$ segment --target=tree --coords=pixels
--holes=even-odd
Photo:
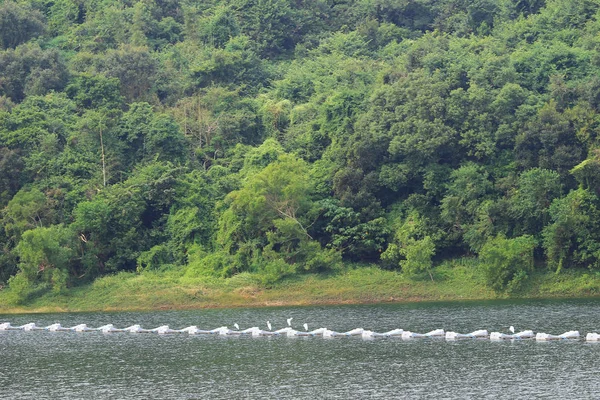
[[[52,90],[62,90],[67,83],[69,75],[65,64],[60,53],[54,49],[42,50],[38,44],[23,44],[14,49],[0,51],[0,94],[8,97],[15,102],[21,102],[26,95],[44,95]]]
[[[268,72],[264,67],[263,62],[257,55],[253,48],[250,39],[246,36],[241,35],[230,38],[223,48],[205,48],[191,61],[190,72],[196,87],[201,88],[206,88],[217,85],[222,85],[232,87],[241,86],[246,90],[254,91],[263,85],[268,76]]]
[[[96,109],[100,108],[107,109],[122,109],[124,99],[120,92],[120,82],[118,78],[108,78],[99,74],[94,74],[84,73],[71,80],[65,91],[70,98],[74,100],[79,109]]]
[[[24,188],[19,191],[9,202],[7,206],[4,210],[2,219],[5,231],[8,237],[12,239],[14,243],[18,243],[23,233],[28,230],[44,227],[44,224],[51,225],[52,219],[51,220],[52,210],[48,205],[46,195],[36,188]]]
[[[140,46],[122,45],[119,49],[109,51],[106,56],[101,67],[108,77],[114,77],[119,79],[121,87],[121,92],[128,102],[139,101],[152,101],[152,90],[155,83],[158,64],[156,60],[146,47]]]
[[[435,254],[436,248],[434,240],[431,236],[426,234],[425,224],[425,220],[418,215],[419,214],[414,212],[408,215],[404,221],[397,221],[397,226],[395,230],[394,239],[389,245],[385,252],[381,254],[382,260],[392,264],[397,264],[407,276],[417,276],[426,272],[433,282],[432,267],[433,267],[432,258]]]
[[[169,160],[180,164],[186,159],[186,140],[173,117],[167,114],[155,114],[151,105],[147,103],[132,103],[129,110],[124,114],[120,126],[120,137],[127,145],[127,151],[130,155],[129,164],[144,161]]]
[[[594,150],[591,157],[583,161],[571,169],[570,173],[574,176],[582,187],[600,196],[600,151]]]
[[[557,273],[566,268],[579,266],[594,269],[600,269],[600,220],[599,201],[596,195],[585,189],[572,190],[566,197],[554,199],[550,207],[551,223],[543,229],[543,244],[549,265],[555,268]]]
[[[195,96],[180,100],[172,112],[198,161],[200,161],[205,168],[211,165],[218,159],[224,157],[229,150],[238,144],[259,145],[263,137],[263,128],[257,111],[258,107],[256,101],[246,98],[238,91],[233,91],[223,87],[215,86],[202,90]]]
[[[27,4],[18,4],[10,0],[3,2],[0,6],[0,48],[5,49],[17,47],[20,44],[40,35],[44,32],[45,28],[43,15],[39,11],[32,8]]]
[[[305,21],[302,20],[300,12],[293,7],[294,3],[288,0],[261,1],[249,0],[235,0],[232,4],[232,8],[236,14],[240,16],[240,23],[242,32],[249,36],[256,45],[261,53],[266,57],[273,56],[292,50],[300,35],[303,30]]]
[[[72,227],[81,241],[80,246],[82,274],[94,277],[105,272],[136,269],[138,256],[156,246],[168,240],[166,229],[170,209],[174,202],[175,190],[179,170],[171,164],[156,162],[140,167],[131,177],[123,182],[109,186],[91,200],[79,202],[73,212],[74,221]]]
[[[0,147],[0,171],[4,172],[0,176],[0,207],[5,206],[8,202],[17,192],[26,181],[27,179],[24,175],[24,163],[18,150],[12,150],[5,147]]]
[[[492,191],[492,185],[489,179],[488,173],[480,166],[473,163],[467,163],[458,169],[453,171],[450,177],[451,181],[447,186],[447,192],[441,202],[440,209],[440,215],[444,222],[448,224],[450,232],[450,236],[454,236],[453,240],[458,240],[462,238],[466,235],[465,239],[471,249],[478,249],[482,238],[475,234],[477,231],[478,220],[482,212],[485,213],[485,207],[487,207],[485,201],[490,195]]]
[[[220,5],[214,8],[210,14],[199,21],[198,24],[200,28],[199,37],[200,40],[207,45],[219,48],[223,48],[228,43],[230,39],[240,35],[240,30],[238,22],[233,10],[229,7]]]
[[[234,258],[232,264],[224,273],[229,274],[253,269],[260,269],[274,261],[278,266],[274,269],[286,274],[298,270],[316,271],[334,267],[336,262],[335,251],[325,252],[312,237],[309,230],[316,217],[315,203],[312,199],[312,183],[309,179],[307,166],[305,162],[287,154],[281,154],[277,160],[247,180],[241,189],[230,193],[224,201],[227,207],[220,217],[217,241],[224,252]],[[282,269],[279,259],[293,267]]]
[[[525,172],[519,176],[516,189],[514,194],[510,201],[511,211],[515,226],[517,232],[528,234],[538,234],[547,225],[550,220],[549,208],[553,200],[561,196],[562,192],[562,186],[560,176],[557,172],[538,168],[534,168]]]
[[[319,202],[321,213],[315,228],[319,240],[324,245],[337,250],[343,255],[352,260],[359,260],[372,259],[377,260],[387,240],[388,231],[384,217],[362,222],[359,213],[348,207],[343,207],[334,199],[327,198]]]
[[[500,235],[490,240],[483,246],[479,256],[485,271],[487,284],[493,289],[497,291],[516,291],[533,270],[534,262],[534,249],[536,245],[535,240],[532,236],[526,235],[510,239]]]
[[[537,167],[556,170],[564,176],[576,165],[583,160],[583,149],[576,134],[577,126],[572,118],[572,114],[568,112],[562,113],[558,110],[555,101],[551,101],[539,110],[537,117],[530,121],[526,130],[517,139],[515,148],[516,158],[520,165],[525,168]]]
[[[24,232],[16,250],[19,256],[20,261],[19,266],[20,272],[29,282],[32,285],[38,282],[49,282],[54,291],[59,292],[66,288],[69,264],[74,254],[73,247],[73,240],[71,231],[61,225],[55,225],[50,227],[40,227]]]

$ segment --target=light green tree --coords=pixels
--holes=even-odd
[[[536,244],[535,240],[531,235],[526,235],[515,238],[509,238],[499,235],[486,243],[480,252],[480,257],[485,273],[487,284],[496,291],[512,291],[517,290],[532,271],[534,266],[534,251]]]

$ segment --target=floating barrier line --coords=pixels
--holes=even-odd
[[[116,328],[112,323],[95,328],[89,327],[85,324],[81,324],[70,327],[64,327],[59,323],[43,327],[30,323],[19,326],[13,326],[7,322],[0,324],[0,331],[12,331],[16,330],[25,331],[71,332],[134,333],[151,333],[164,335],[171,334],[236,336],[247,336],[258,337],[265,336],[314,337],[334,338],[341,337],[361,337],[366,339],[399,337],[405,340],[437,338],[449,341],[475,339],[488,339],[494,341],[535,339],[537,341],[559,341],[563,340],[570,341],[582,339],[579,331],[569,331],[559,335],[554,335],[540,332],[536,334],[530,330],[514,333],[514,327],[509,328],[513,333],[488,332],[487,330],[477,330],[470,333],[460,333],[438,329],[425,333],[417,333],[400,329],[396,329],[381,333],[358,328],[345,332],[338,332],[325,328],[321,328],[309,331],[308,326],[304,325],[306,331],[297,331],[290,326],[277,330],[263,330],[258,327],[253,327],[242,330],[232,330],[225,326],[209,330],[199,329],[195,326],[191,326],[181,329],[171,329],[167,324],[151,329],[144,329],[138,324],[123,328]],[[600,334],[594,332],[586,334],[585,341],[592,342],[600,342]]]

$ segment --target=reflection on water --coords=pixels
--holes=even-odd
[[[269,338],[136,334],[121,333],[115,334],[60,332],[10,332],[0,332],[0,393],[3,398],[264,398],[413,398],[428,397],[449,398],[507,398],[511,397],[558,398],[595,398],[600,391],[597,361],[600,357],[600,345],[580,341],[540,343],[535,341],[495,342],[480,340],[448,342],[441,340],[420,340],[404,341],[400,339],[363,340],[359,338]],[[59,321],[64,327],[84,323],[94,327],[110,323],[120,328],[138,323],[147,328],[168,324],[174,329],[194,325],[208,329],[238,323],[242,329],[253,325],[265,329],[268,319],[276,329],[286,326],[286,318],[292,317],[296,328],[307,322],[311,330],[323,326],[340,332],[360,327],[381,332],[397,328],[419,332],[440,328],[462,332],[484,329],[506,332],[511,324],[518,330],[529,329],[557,334],[572,329],[585,333],[600,330],[600,300],[548,301],[433,303],[396,305],[210,310],[175,312],[12,315],[0,316],[0,320],[19,325],[31,322],[45,326]]]

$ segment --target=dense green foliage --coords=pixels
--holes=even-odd
[[[535,268],[600,270],[600,22],[600,0],[355,0],[262,1],[228,0],[197,2],[190,0],[62,0],[52,1],[0,0],[0,282],[9,283],[15,304],[41,291],[64,289],[118,271],[179,270],[187,276],[232,276],[249,270],[269,286],[284,276],[338,269],[343,261],[372,263],[419,278],[434,279],[433,269],[442,259],[480,255],[489,285],[497,291],[516,290]]]

